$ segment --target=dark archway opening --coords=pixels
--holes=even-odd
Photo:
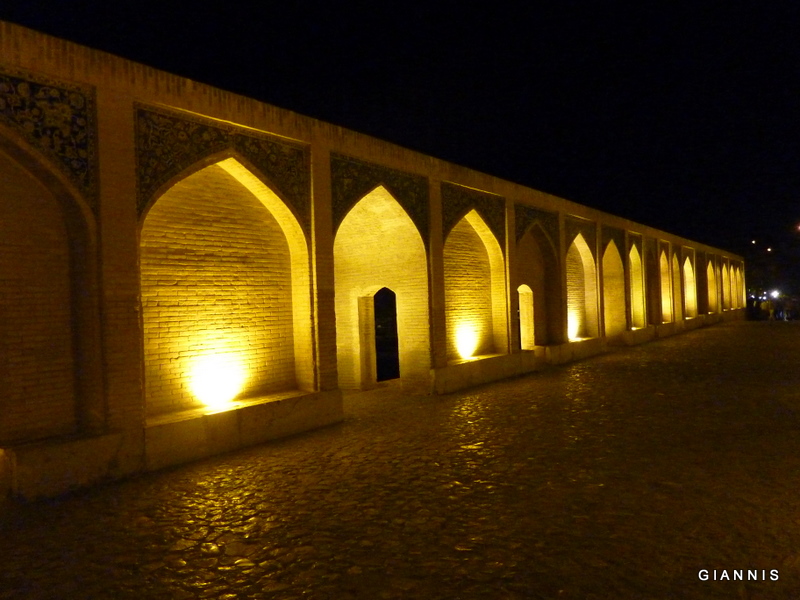
[[[397,323],[396,294],[388,288],[383,288],[374,295],[375,338],[377,381],[382,381],[399,378],[400,374]]]

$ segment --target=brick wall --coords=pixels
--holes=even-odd
[[[614,242],[609,242],[603,256],[603,289],[605,334],[609,336],[619,334],[625,331],[627,327],[624,270],[620,254]]]
[[[729,273],[728,265],[723,265],[722,270],[722,286],[723,308],[727,310],[731,308],[730,278]]]
[[[707,281],[708,309],[709,313],[714,313],[718,311],[717,290],[717,282],[712,259],[709,259],[707,267]]]
[[[659,262],[660,267],[661,297],[661,314],[662,322],[666,323],[673,322],[671,284],[670,269],[669,262],[664,251],[661,251]]]
[[[688,256],[684,262],[684,268],[683,272],[684,282],[685,308],[687,318],[688,317],[697,317],[697,291],[694,270],[690,259]]]
[[[427,386],[430,368],[430,349],[427,260],[424,244],[416,227],[402,208],[384,188],[379,187],[354,206],[339,226],[334,243],[335,288],[338,368],[340,388],[357,388],[374,383],[374,370],[362,369],[362,359],[374,356],[374,348],[362,347],[364,340],[375,340],[365,328],[374,326],[374,321],[366,322],[359,326],[358,298],[371,297],[384,286],[396,293],[400,376],[404,383]]]
[[[190,370],[197,359],[221,350],[245,366],[247,376],[240,398],[296,387],[293,334],[291,260],[287,241],[277,221],[256,197],[219,166],[210,166],[180,181],[157,201],[148,214],[141,232],[141,267],[147,414],[152,415],[193,407],[199,404],[190,391]]]
[[[71,321],[70,262],[68,236],[61,209],[56,200],[40,183],[10,158],[0,152],[0,312],[0,389],[0,442],[11,442],[71,433],[76,428],[75,390]]]
[[[683,306],[684,302],[682,290],[682,281],[680,269],[680,265],[678,261],[677,254],[673,254],[672,261],[672,282],[674,314],[674,320],[677,322],[683,321],[684,315]]]
[[[645,313],[644,294],[643,271],[641,258],[637,248],[633,246],[630,251],[629,255],[630,273],[631,315],[631,322],[633,327],[641,328],[645,326]]]
[[[545,329],[547,319],[545,293],[545,266],[540,248],[529,231],[524,234],[517,247],[517,283],[528,286],[532,294],[531,304],[533,313],[532,315],[531,332],[535,339],[546,339]],[[522,314],[522,298],[520,298],[520,317]],[[522,343],[521,347],[527,350],[526,345]],[[530,345],[534,345],[533,340]]]
[[[582,235],[578,235],[569,247],[566,260],[568,325],[568,332],[571,337],[598,337],[596,268],[592,254]]]
[[[456,343],[459,328],[468,327],[472,329],[477,339],[474,355],[495,353],[495,347],[493,331],[492,290],[492,274],[488,252],[481,238],[470,223],[464,218],[451,230],[445,242],[444,249],[445,298],[446,314],[447,348],[448,361],[461,358]]]

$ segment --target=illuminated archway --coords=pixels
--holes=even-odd
[[[597,292],[596,271],[593,255],[582,235],[578,234],[570,245],[566,257],[567,286],[568,326],[568,338],[573,340],[598,336]]]
[[[684,262],[683,275],[684,285],[685,311],[687,317],[696,317],[698,313],[697,310],[697,291],[694,271],[691,260],[688,256]]]
[[[743,267],[737,264],[736,271],[736,288],[734,296],[736,303],[736,308],[741,308],[745,306],[746,302],[745,296],[744,275]]]
[[[682,285],[682,281],[679,261],[676,253],[673,253],[672,262],[672,287],[673,293],[674,321],[679,322],[683,320],[683,296],[681,292]]]
[[[718,299],[716,278],[713,261],[709,260],[706,271],[707,277],[708,312],[711,314],[718,311],[718,304],[717,297]]]
[[[517,283],[528,287],[532,293],[533,319],[533,332],[535,345],[545,345],[562,341],[563,335],[560,324],[562,312],[558,265],[555,249],[551,240],[539,224],[535,223],[521,237],[517,246]]]
[[[663,250],[660,255],[659,266],[660,264],[661,304],[661,314],[662,322],[667,323],[673,321],[671,281],[670,266],[666,254]]]
[[[223,410],[236,398],[247,398],[290,389],[314,389],[311,354],[310,299],[307,246],[303,232],[290,210],[262,180],[235,158],[226,158],[183,177],[166,190],[150,207],[140,232],[142,307],[143,311],[146,407],[150,416],[204,406]]]
[[[531,350],[535,348],[534,325],[534,297],[531,288],[524,284],[517,287],[519,306],[519,320],[520,346],[522,350]]]
[[[91,212],[71,186],[33,149],[0,130],[0,283],[0,344],[4,363],[0,371],[0,444],[12,444],[100,429],[105,425],[103,399],[98,390],[100,382],[100,350],[92,341],[97,332],[95,253],[95,223]]]
[[[498,242],[477,211],[471,210],[449,232],[444,245],[445,303],[448,360],[459,360],[481,355],[506,353],[508,345],[504,265],[504,259]]]
[[[625,293],[625,283],[624,270],[620,254],[615,243],[611,240],[606,247],[603,257],[603,291],[605,335],[609,337],[623,333],[627,327]]]
[[[729,310],[731,307],[731,286],[729,270],[728,265],[724,264],[722,267],[722,294],[723,310]]]
[[[631,315],[631,324],[632,328],[643,328],[646,322],[644,295],[644,285],[642,264],[639,252],[634,244],[629,253],[630,275],[630,293]]]
[[[334,242],[334,260],[337,352],[339,384],[343,388],[368,388],[378,381],[375,360],[374,295],[382,288],[387,288],[396,294],[396,311],[400,378],[404,385],[426,385],[429,378],[430,368],[427,256],[425,247],[418,230],[404,209],[384,187],[380,186],[365,196],[349,211],[338,228]]]

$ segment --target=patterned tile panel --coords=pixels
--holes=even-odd
[[[542,228],[556,248],[558,248],[559,230],[558,214],[525,205],[515,204],[516,239],[518,242],[533,223],[539,223]]]
[[[427,248],[429,237],[429,183],[426,177],[400,171],[335,153],[331,153],[331,166],[333,214],[333,226],[336,231],[348,212],[360,199],[379,186],[384,186],[403,208],[417,227]]]
[[[137,202],[140,216],[160,187],[202,159],[220,152],[233,151],[246,159],[267,178],[281,197],[294,211],[305,232],[310,231],[310,162],[308,148],[205,119],[175,113],[150,107],[136,106]]]
[[[496,237],[505,254],[505,201],[503,197],[442,181],[441,188],[444,237],[446,238],[450,231],[466,213],[473,209],[479,213]]]
[[[96,108],[94,88],[61,82],[28,74],[0,72],[0,121],[17,132],[69,178],[72,183],[82,192],[92,209],[96,211],[98,195],[96,119]]]
[[[601,246],[604,251],[608,243],[613,240],[615,242],[617,249],[621,256],[624,255],[625,249],[625,231],[614,227],[602,226],[602,237]]]
[[[566,246],[568,248],[578,234],[582,234],[596,261],[596,242],[597,238],[596,231],[596,223],[583,219],[572,217],[565,217],[565,226]]]

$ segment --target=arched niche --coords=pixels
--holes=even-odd
[[[445,305],[447,342],[447,355],[449,360],[460,360],[482,355],[507,353],[508,343],[504,258],[499,244],[489,228],[475,210],[471,210],[448,233],[444,246]]]
[[[686,317],[692,318],[698,316],[697,297],[697,289],[693,265],[688,255],[684,261],[683,274],[683,281],[685,309]]]
[[[676,322],[680,322],[684,319],[683,308],[682,281],[681,275],[680,264],[676,253],[673,253],[672,260],[672,280],[673,302],[673,311],[674,319]]]
[[[724,264],[721,269],[722,277],[722,292],[723,310],[729,310],[731,307],[731,283],[730,279],[729,268],[727,264]]]
[[[64,176],[12,132],[1,130],[0,138],[0,281],[2,286],[0,296],[0,354],[5,364],[0,371],[0,384],[4,391],[0,398],[0,445],[30,442],[47,438],[102,432],[106,426],[107,411],[102,390],[101,353],[97,288],[96,225],[92,210]]]
[[[568,336],[570,340],[598,337],[598,322],[596,268],[593,255],[582,235],[578,234],[569,246],[566,256],[568,327]]]
[[[647,297],[647,317],[649,325],[659,325],[663,322],[660,267],[659,263],[654,252],[654,248],[648,248],[645,252],[645,267],[646,273],[645,282]]]
[[[668,323],[673,321],[672,292],[670,269],[670,264],[665,251],[662,250],[659,261],[659,265],[661,297],[661,319],[663,323]]]
[[[315,386],[311,318],[308,247],[298,220],[268,184],[235,157],[222,157],[216,162],[184,174],[150,204],[140,230],[140,262],[144,348],[146,412],[151,416],[209,405],[223,409],[230,401],[296,389],[313,390]]]
[[[736,304],[736,308],[740,308],[744,307],[746,303],[745,296],[744,281],[743,270],[741,266],[737,265],[735,270],[736,276],[736,286],[734,294],[734,300]]]
[[[373,369],[374,337],[374,296],[382,288],[389,288],[396,296],[396,309],[400,379],[403,385],[427,390],[430,374],[430,348],[427,255],[420,233],[404,209],[384,187],[379,186],[359,200],[347,214],[337,230],[334,245],[335,296],[339,385],[343,388],[369,388],[377,382],[377,372]]]
[[[631,320],[631,327],[636,329],[645,327],[646,323],[644,283],[644,273],[640,253],[634,244],[630,249],[629,256]]]
[[[533,350],[535,346],[534,303],[534,296],[530,286],[523,284],[517,287],[518,296],[520,347],[523,350]]]
[[[627,327],[625,292],[625,279],[623,263],[618,249],[613,239],[607,245],[603,255],[603,279],[604,320],[605,336],[610,337],[623,333]]]
[[[708,310],[709,314],[715,313],[719,310],[718,307],[717,279],[714,267],[713,260],[709,260],[706,271],[707,273],[707,284]]]
[[[557,257],[553,243],[538,223],[534,223],[519,240],[516,253],[517,263],[517,283],[528,287],[532,294],[534,343],[539,346],[561,342],[563,335],[561,329],[562,315],[559,271]]]

